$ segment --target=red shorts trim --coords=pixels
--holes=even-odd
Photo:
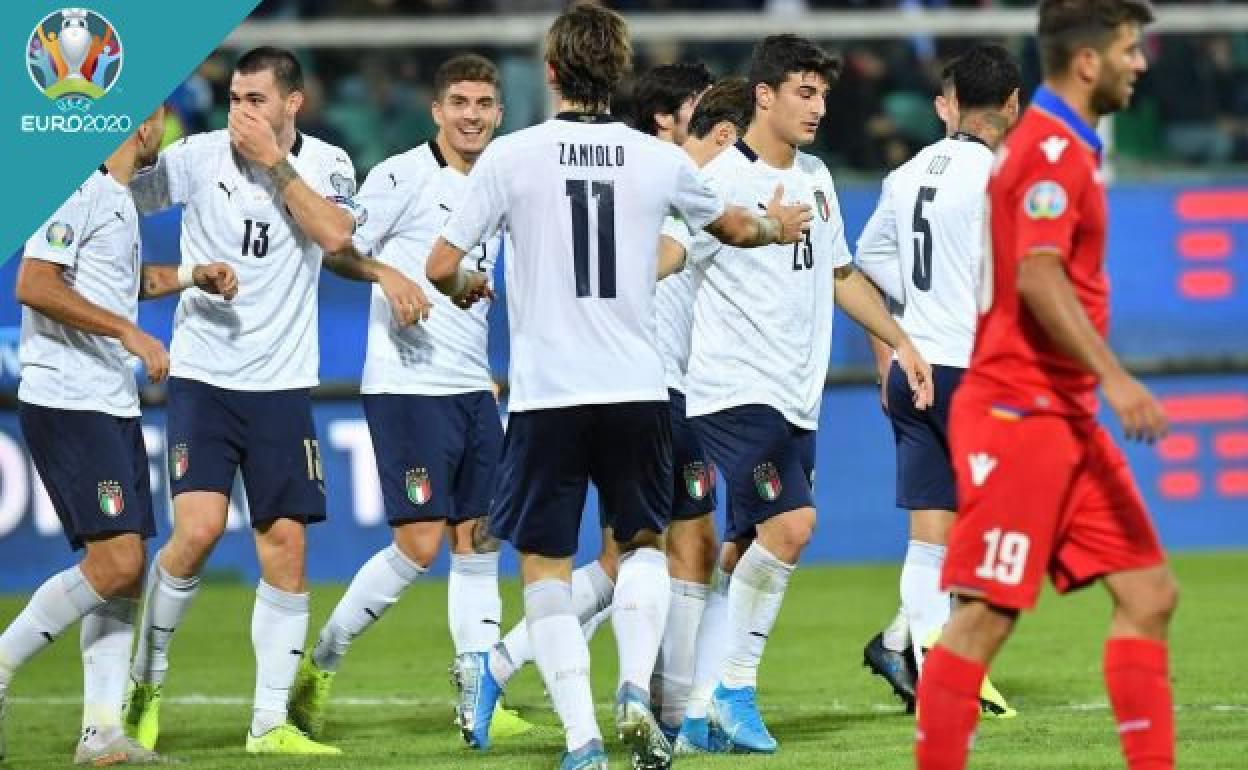
[[[957,593],[982,597],[991,604],[1014,609],[1029,609],[1036,604],[1046,572],[1061,593],[1080,588],[1109,573],[1160,565],[1166,558],[1125,457],[1106,430],[1093,420],[1035,414],[1010,421],[993,414],[991,403],[956,395],[950,416],[950,444],[958,491],[959,513],[952,529],[942,579],[942,586]]]

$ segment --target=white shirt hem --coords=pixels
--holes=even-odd
[[[650,401],[659,402],[669,402],[669,396],[665,387],[660,387],[654,390],[634,391],[588,395],[567,395],[542,399],[511,399],[508,404],[508,412],[530,411],[581,406]]]

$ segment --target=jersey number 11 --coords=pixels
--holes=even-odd
[[[570,202],[574,257],[574,272],[577,297],[594,297],[590,284],[590,232],[589,207],[591,192],[596,204],[596,238],[598,265],[598,298],[616,298],[616,258],[614,192],[613,182],[609,180],[566,180],[565,190]]]

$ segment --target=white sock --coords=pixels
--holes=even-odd
[[[593,698],[590,683],[590,659],[588,647],[572,609],[572,597],[569,585],[559,580],[547,579],[528,584],[523,592],[527,622],[539,670],[565,730],[568,751],[579,748],[589,741],[603,739],[595,718]]]
[[[486,651],[500,639],[502,605],[498,585],[498,573],[499,553],[495,552],[472,554],[452,554],[447,592],[448,622],[456,654]]]
[[[172,637],[197,593],[199,586],[198,575],[182,578],[169,575],[161,566],[157,557],[150,568],[146,588],[142,618],[139,625],[139,638],[131,669],[131,677],[138,683],[161,685],[164,681],[168,667],[168,650]]]
[[[320,633],[312,655],[313,663],[322,670],[336,671],[353,640],[381,617],[398,599],[403,590],[425,572],[425,568],[407,558],[396,545],[392,544],[372,556],[359,570]]]
[[[99,596],[83,575],[80,566],[76,565],[52,576],[37,589],[25,607],[0,635],[0,696],[5,692],[15,671],[28,660],[47,646],[74,623],[103,604],[105,600]]]
[[[83,713],[83,729],[94,728],[102,732],[121,726],[121,711],[127,683],[131,649],[134,638],[134,622],[138,604],[137,599],[118,597],[109,600],[83,617],[80,630],[80,646],[83,665],[84,696]]]
[[[790,565],[778,559],[755,540],[746,551],[735,568],[729,594],[730,617],[732,641],[728,656],[725,661],[721,681],[728,688],[757,687],[757,671],[768,638],[776,621],[794,565]]]
[[[609,617],[614,585],[599,563],[595,560],[573,571],[571,583],[572,607],[586,640],[591,639],[598,626]],[[534,659],[528,627],[524,618],[504,636],[502,642],[491,647],[489,657],[491,672],[500,686],[504,686],[517,670]]]
[[[251,630],[257,666],[256,684],[251,735],[259,736],[285,723],[287,716],[287,703],[301,657],[307,633],[309,614],[309,594],[283,592],[260,579],[257,588]]]
[[[693,679],[696,643],[703,612],[707,604],[708,585],[672,578],[671,583],[671,596],[666,624],[651,684],[651,700],[658,710],[661,722],[670,727],[679,727],[685,713]]]
[[[692,686],[689,693],[685,716],[692,719],[706,719],[708,711],[709,700],[719,679],[729,648],[729,610],[728,597],[732,577],[716,566],[696,637]]]
[[[906,617],[904,605],[900,605],[896,615],[890,624],[882,633],[882,642],[884,647],[891,651],[900,653],[910,646],[910,627]]]
[[[665,553],[653,547],[643,547],[622,555],[612,603],[612,626],[617,642],[619,658],[619,687],[629,684],[648,694],[651,679],[660,644],[663,637],[670,600],[670,580]]]
[[[900,587],[902,606],[910,626],[916,664],[921,669],[923,661],[923,645],[928,642],[932,633],[945,625],[951,615],[951,600],[949,592],[940,591],[940,578],[946,551],[946,546],[910,540],[901,574]]]

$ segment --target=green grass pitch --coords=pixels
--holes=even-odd
[[[173,644],[160,748],[197,768],[485,768],[515,770],[554,767],[563,741],[534,669],[518,674],[508,700],[540,726],[533,734],[501,743],[482,755],[465,749],[451,725],[451,691],[445,674],[451,653],[446,627],[444,582],[430,581],[414,586],[384,620],[356,643],[337,680],[327,739],[345,749],[343,759],[301,760],[249,758],[243,751],[255,667],[248,638],[253,588],[233,583],[206,585]],[[861,667],[861,646],[896,610],[896,565],[799,568],[762,667],[760,705],[782,747],[776,757],[680,758],[677,765],[686,768],[844,768],[848,770],[911,768],[913,723],[879,681]],[[970,767],[981,769],[1101,770],[1123,767],[1100,675],[1101,640],[1108,621],[1108,602],[1100,587],[1060,600],[1048,594],[1037,613],[1027,616],[994,670],[994,680],[1021,713],[1015,721],[983,721]],[[1172,675],[1178,707],[1179,768],[1248,768],[1248,552],[1182,555],[1173,560],[1184,591],[1172,638]],[[5,765],[19,769],[68,765],[79,726],[81,678],[75,630],[20,672],[11,688],[6,729],[10,753]],[[605,627],[592,644],[600,725],[610,725],[609,701],[614,688],[614,643]],[[313,634],[327,615],[343,587],[321,584],[313,588]],[[503,592],[508,623],[518,615],[518,584],[506,580]],[[23,606],[26,596],[0,597],[0,617],[5,623]],[[627,758],[610,739],[614,767],[628,768]]]

